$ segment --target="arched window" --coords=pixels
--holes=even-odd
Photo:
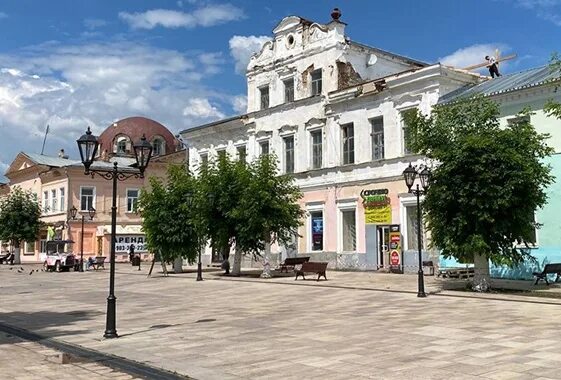
[[[155,156],[164,155],[165,153],[165,141],[160,137],[155,137],[152,142],[153,150],[153,155]]]
[[[130,139],[126,136],[121,136],[123,135],[116,137],[115,141],[114,142],[114,150],[113,148],[114,153],[119,154],[126,154],[130,152]]]

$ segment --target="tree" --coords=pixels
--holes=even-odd
[[[431,185],[423,204],[427,225],[432,237],[432,245],[440,250],[444,257],[453,257],[464,262],[473,262],[475,266],[474,289],[487,290],[489,282],[489,260],[495,264],[516,265],[531,257],[528,249],[520,249],[516,242],[531,242],[536,225],[533,212],[546,203],[546,187],[554,181],[549,166],[543,163],[543,159],[554,151],[546,145],[547,135],[537,133],[526,117],[504,128],[499,127],[499,105],[485,98],[476,97],[451,104],[435,107],[431,116],[414,115],[407,121],[411,128],[411,144],[413,149],[438,163],[432,173]]]
[[[19,187],[14,187],[8,195],[0,200],[0,240],[9,241],[15,247],[14,260],[14,264],[20,264],[20,243],[23,241],[35,241],[39,233],[42,223],[40,219],[41,215],[41,209],[36,196],[29,191],[24,191]]]
[[[194,262],[205,239],[204,232],[201,227],[201,219],[194,204],[194,200],[198,184],[197,179],[185,170],[185,165],[171,165],[168,169],[166,182],[154,177],[150,178],[150,189],[143,189],[139,198],[139,209],[142,216],[142,225],[146,236],[147,246],[149,250],[159,255],[163,263],[172,261],[179,258]]]
[[[550,116],[557,117],[555,118],[561,119],[561,103],[551,100],[546,103],[544,108],[545,112]],[[557,74],[559,79],[561,79],[561,54],[554,52],[552,54],[549,67],[552,72]]]
[[[265,262],[268,263],[271,243],[288,243],[297,232],[298,227],[302,224],[304,213],[298,203],[303,194],[294,183],[294,178],[289,175],[280,175],[275,155],[270,154],[262,156],[250,165],[250,180],[241,198],[241,202],[235,210],[237,218],[247,221],[240,225],[237,242],[245,252],[249,252],[257,255],[264,250],[265,256]],[[262,276],[269,277],[267,265]]]

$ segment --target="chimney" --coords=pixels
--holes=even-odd
[[[69,157],[70,156],[66,155],[64,149],[60,149],[58,156],[59,158],[68,159]]]

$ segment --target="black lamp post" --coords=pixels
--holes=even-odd
[[[117,196],[117,181],[123,181],[129,178],[143,178],[145,170],[150,160],[152,153],[152,146],[143,135],[140,141],[133,145],[134,154],[136,159],[136,165],[137,170],[130,168],[123,170],[118,168],[117,162],[113,162],[113,169],[90,169],[93,163],[99,146],[97,137],[92,135],[89,126],[86,133],[79,138],[77,142],[80,154],[85,170],[85,174],[93,177],[96,173],[103,178],[112,181],[111,233],[110,270],[109,295],[107,299],[107,306],[106,327],[104,335],[105,338],[117,338],[118,336],[116,329],[116,298],[114,294],[115,276],[115,255],[116,233],[116,224],[117,208],[116,204]]]
[[[422,246],[421,223],[421,213],[420,196],[427,193],[426,192],[429,186],[430,176],[430,170],[426,167],[419,172],[410,163],[403,173],[404,179],[409,193],[416,195],[417,201],[417,221],[418,255],[418,263],[419,267],[418,272],[418,297],[427,297],[424,288],[424,276],[422,264]],[[422,190],[417,182],[416,188],[412,189],[414,182],[418,174],[420,181]]]
[[[79,272],[83,272],[83,246],[84,224],[84,214],[81,214],[81,237],[80,242],[81,240],[80,251],[80,263]],[[70,210],[70,215],[73,220],[75,220],[78,211],[76,207],[74,205]],[[88,213],[91,221],[95,216],[96,210],[92,207],[88,208]]]

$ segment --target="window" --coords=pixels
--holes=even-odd
[[[260,147],[260,154],[262,155],[269,154],[269,142],[270,141],[266,140],[259,143]]]
[[[61,212],[65,211],[66,207],[65,206],[65,188],[60,188],[59,191],[60,203],[59,207]]]
[[[57,206],[58,201],[57,194],[57,190],[55,189],[56,190],[51,190],[51,212],[57,212],[58,210],[58,204]]]
[[[510,126],[514,126],[518,124],[525,123],[530,123],[531,119],[530,115],[522,115],[524,116],[519,116],[512,118],[507,119],[507,125]]]
[[[312,150],[312,168],[317,169],[322,167],[322,145],[323,141],[322,136],[322,130],[317,130],[310,133],[311,138]]]
[[[372,130],[371,134],[372,138],[372,160],[377,160],[384,159],[384,128],[383,117],[378,117],[371,120]]]
[[[284,102],[286,103],[295,101],[294,100],[294,80],[295,79],[291,78],[283,81],[284,87]]]
[[[33,241],[29,242],[25,242],[24,253],[26,255],[31,255],[35,254],[35,242]]]
[[[406,215],[407,221],[406,219],[407,235],[407,250],[418,250],[418,238],[417,215],[417,206],[406,206]],[[423,243],[421,240],[421,249],[423,249]]]
[[[267,86],[259,89],[260,93],[260,109],[265,109],[269,108],[269,87]]]
[[[247,154],[247,150],[245,145],[241,145],[243,146],[239,146],[235,149],[237,150],[237,154],[238,160],[245,162],[246,162]]]
[[[314,71],[311,74],[311,95],[313,96],[320,95],[322,92],[322,71],[323,70],[319,69]]]
[[[540,225],[536,222],[535,215],[533,215],[533,227],[530,232],[530,236],[528,240],[521,239],[517,239],[516,244],[517,248],[538,248],[538,242],[537,229]]]
[[[43,196],[43,213],[47,213],[49,209],[49,193],[48,191],[44,191]]]
[[[310,225],[311,229],[310,233],[311,239],[311,251],[323,251],[323,234],[324,230],[323,219],[323,211],[314,211],[310,213]]]
[[[285,163],[285,173],[294,173],[294,136],[284,137],[285,160],[284,165]]]
[[[164,141],[160,138],[155,138],[153,141],[152,146],[153,144],[153,156],[157,156],[165,154],[165,146]]]
[[[45,239],[41,239],[40,242],[40,251],[38,252],[42,253],[46,253],[46,244],[47,240]]]
[[[200,156],[200,166],[202,167],[206,167],[208,164],[208,154],[206,153],[201,153]]]
[[[226,156],[226,150],[224,149],[219,149],[221,150],[217,150],[217,156],[219,159],[227,157]]]
[[[92,208],[95,208],[95,187],[81,187],[80,190],[80,211],[88,211]]]
[[[349,123],[342,126],[342,147],[343,161],[342,159],[344,165],[349,164],[354,164],[354,128],[353,123]]]
[[[416,109],[408,109],[410,110],[403,111],[401,114],[402,123],[403,143],[403,151],[404,155],[412,154],[416,153],[411,150],[410,145],[410,130],[406,123],[406,119],[412,115],[416,113]]]
[[[342,221],[342,247],[343,251],[356,251],[356,224],[355,209],[346,209],[341,211]]]
[[[121,154],[127,153],[128,151],[128,141],[127,137],[123,136],[117,138],[116,147],[116,153]]]
[[[139,189],[127,189],[127,212],[130,213],[136,212],[137,205],[139,193]]]

